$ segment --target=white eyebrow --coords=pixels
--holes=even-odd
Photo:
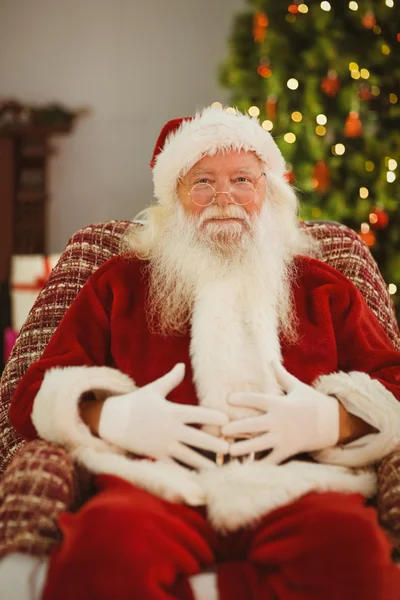
[[[203,169],[197,169],[193,170],[190,174],[191,176],[195,176],[199,174],[209,174],[214,175],[219,172],[212,169],[208,169],[207,168]],[[236,169],[232,169],[231,174],[242,172],[243,172],[251,174],[255,174],[254,170],[249,168],[244,167],[240,167]]]

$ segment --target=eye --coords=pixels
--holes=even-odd
[[[248,179],[250,178],[244,176],[240,176],[235,179],[235,183],[241,183],[245,182],[252,183],[251,179]]]
[[[210,184],[211,186],[211,180],[210,180],[207,178],[199,178],[201,179],[197,179],[194,184],[196,185],[199,184]]]

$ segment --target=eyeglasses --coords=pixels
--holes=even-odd
[[[262,176],[265,176],[265,173],[261,173],[257,180],[256,184],[248,180],[234,183],[228,191],[216,191],[212,185],[207,183],[197,183],[187,192],[194,204],[203,207],[211,205],[215,200],[218,194],[227,194],[232,202],[237,205],[242,206],[249,204],[253,200],[258,190],[259,183]]]

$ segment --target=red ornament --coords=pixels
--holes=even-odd
[[[330,186],[330,173],[329,168],[324,161],[318,161],[314,167],[313,172],[313,186],[316,191],[321,195],[326,193]]]
[[[266,111],[267,117],[271,120],[275,119],[277,114],[277,101],[275,96],[269,96],[266,102]]]
[[[355,138],[361,136],[362,132],[362,125],[361,121],[357,112],[351,111],[348,116],[345,123],[344,132],[347,137]]]
[[[284,174],[285,181],[286,180],[289,184],[293,184],[296,180],[295,174],[293,170],[291,169]]]
[[[269,78],[272,74],[272,69],[267,65],[259,65],[257,69],[258,74],[265,78]]]
[[[359,99],[365,101],[370,101],[373,97],[373,95],[370,89],[369,85],[363,84],[362,84],[359,89],[357,94]]]
[[[368,247],[372,247],[375,245],[376,239],[376,235],[372,230],[368,230],[370,231],[363,233],[365,232],[360,231],[359,234],[361,238]]]
[[[386,228],[389,222],[389,216],[385,210],[373,207],[369,216],[369,220],[371,224],[376,229],[382,229]]]
[[[337,75],[336,71],[330,70],[327,76],[322,80],[321,84],[321,88],[324,93],[331,97],[337,96],[336,95],[340,89],[340,81]]]
[[[376,24],[376,19],[375,15],[371,12],[369,11],[363,17],[361,22],[363,26],[367,29],[373,29],[373,28]]]
[[[262,13],[256,13],[254,17],[253,24],[253,36],[255,43],[260,43],[264,41],[269,23],[269,19],[265,13],[261,12]]]

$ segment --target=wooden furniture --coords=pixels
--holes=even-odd
[[[50,126],[41,126],[13,124],[0,128],[0,293],[0,344],[3,337],[4,327],[10,323],[8,285],[10,270],[10,259],[13,254],[45,254],[47,250],[46,234],[48,195],[48,160],[52,153],[50,142],[52,136],[70,131],[70,125]]]

